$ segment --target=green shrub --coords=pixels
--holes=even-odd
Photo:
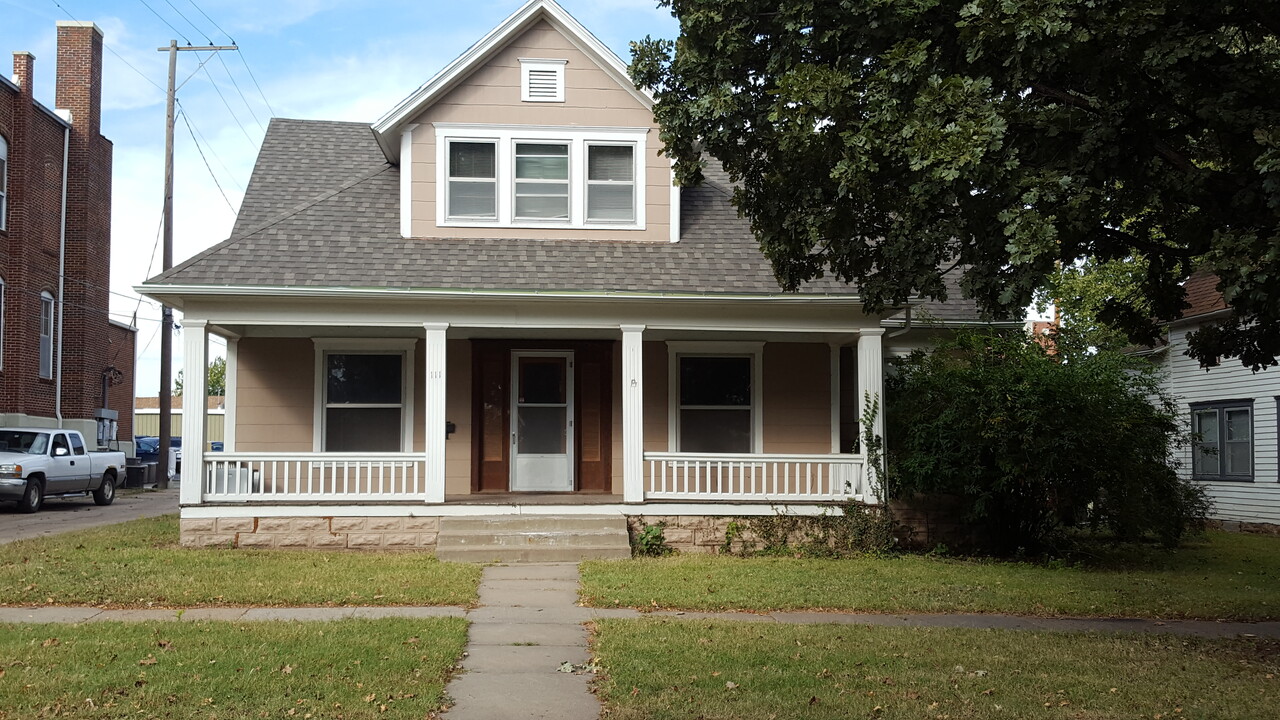
[[[1145,361],[1109,352],[1082,352],[1053,356],[1035,340],[986,332],[965,332],[930,353],[917,353],[898,363],[887,381],[890,495],[906,499],[920,493],[958,496],[965,521],[975,526],[984,550],[1004,555],[1053,551],[1071,527],[1108,531],[1123,540],[1152,535],[1169,546],[1177,543],[1187,531],[1202,526],[1208,508],[1202,490],[1179,477],[1172,449],[1184,439],[1184,426],[1175,403],[1161,391],[1155,369]]]
[[[659,557],[673,554],[676,550],[666,542],[664,531],[665,523],[661,522],[653,524],[645,523],[632,539],[632,551],[634,556],[653,557]]]

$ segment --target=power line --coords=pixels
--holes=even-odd
[[[189,120],[189,116],[185,116],[184,119],[190,129],[194,131],[199,141],[203,143],[209,153],[228,177],[229,182],[240,192],[244,192],[244,187],[236,180],[235,175],[218,154],[214,148],[213,144],[209,142],[202,132],[197,124]],[[185,111],[180,100],[176,101],[179,108]]]
[[[239,87],[230,70],[220,54],[215,54],[232,83],[234,88],[241,98],[254,121],[260,129],[265,130],[265,128],[254,112],[247,98]]]
[[[207,69],[202,64],[201,67],[204,71],[215,91],[221,100],[231,116],[244,135],[251,146],[254,146],[254,142],[241,121],[234,111]]]
[[[236,44],[235,40],[224,30],[198,5],[192,0],[188,0],[188,3],[193,7],[220,32],[225,36],[226,36],[232,45]]]
[[[198,152],[211,178],[233,215],[236,213],[236,209],[229,200],[211,168],[207,159],[187,119],[185,111],[181,111],[178,116],[182,118],[190,134]]]
[[[144,0],[137,0],[146,8],[172,30],[176,34],[180,37],[189,45],[191,44],[190,40],[179,30],[171,23],[156,11]]]
[[[210,45],[214,44],[211,38],[207,33],[205,33],[187,18],[181,11],[176,8],[170,0],[165,0],[166,4],[172,9],[189,25],[199,34],[204,36]]]
[[[242,50],[237,53],[240,57],[254,84],[267,107],[273,117],[276,116],[276,113],[267,99],[247,62],[247,61]]]
[[[245,57],[243,50],[238,53],[241,58],[243,64],[259,94],[272,116],[277,115],[263,91]],[[221,33],[229,40],[231,45],[236,45],[234,38],[206,13],[200,5],[193,0],[186,1],[194,8]]]

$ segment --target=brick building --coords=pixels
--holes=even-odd
[[[94,23],[57,22],[56,96],[53,110],[34,98],[34,55],[15,51],[13,80],[0,77],[0,424],[13,425],[62,426],[81,430],[89,439],[97,436],[97,416],[104,403],[104,377],[108,383],[106,407],[118,414],[117,438],[131,440],[136,329],[109,320],[109,297],[112,143],[100,133],[103,35]]]

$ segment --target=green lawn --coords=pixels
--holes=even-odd
[[[137,607],[385,605],[464,605],[475,603],[481,568],[471,564],[441,563],[428,554],[180,548],[177,518],[169,516],[7,544],[0,549],[0,605],[89,605],[109,607]]]
[[[873,612],[986,612],[1052,616],[1108,616],[1272,620],[1280,618],[1280,537],[1211,532],[1177,550],[1128,546],[1107,552],[1086,566],[1068,566],[934,558],[917,555],[845,559],[745,558],[687,555],[658,559],[589,562],[582,565],[582,597],[587,604],[599,607],[673,608],[699,610],[831,609]]]
[[[982,630],[770,625],[658,619],[597,621],[594,649],[603,671],[597,687],[612,720],[811,718],[815,719],[1022,718],[1086,719],[1157,718],[1237,718],[1247,720],[1275,716],[1280,698],[1280,642],[1190,640],[1168,636],[1110,636]]]
[[[261,718],[424,718],[444,704],[443,687],[465,644],[466,622],[455,617],[407,620],[348,620],[333,622],[222,623],[218,622],[96,623],[77,625],[0,625],[0,720],[33,720],[58,717],[94,718],[207,718],[214,720]]]

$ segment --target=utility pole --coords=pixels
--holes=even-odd
[[[173,224],[174,129],[175,120],[177,52],[182,51],[207,51],[211,52],[237,50],[239,46],[179,46],[176,40],[171,40],[170,45],[156,50],[169,53],[166,113],[165,156],[162,272],[172,268]],[[172,308],[166,305],[162,309],[159,408],[159,452],[157,470],[159,487],[167,488],[169,484],[169,458],[172,441],[172,355],[173,315]],[[188,405],[185,411],[193,411]],[[203,404],[204,398],[196,399]],[[203,406],[198,409],[203,413]]]

